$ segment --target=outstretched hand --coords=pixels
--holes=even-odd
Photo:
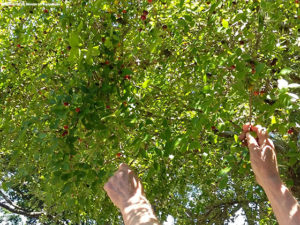
[[[276,156],[275,149],[273,142],[268,138],[268,134],[265,128],[259,125],[253,126],[247,124],[243,126],[243,131],[239,138],[241,141],[245,140],[250,152],[250,156],[251,166],[256,177],[257,182],[262,186],[266,184],[271,181],[280,180],[278,169]],[[250,131],[256,132],[257,136],[256,140],[250,133]]]
[[[121,211],[128,206],[135,203],[139,202],[144,196],[144,192],[141,181],[139,179],[129,167],[129,166],[123,163],[119,166],[119,168],[115,173],[104,186],[104,188],[108,195],[112,201]]]
[[[129,167],[129,166],[125,164],[121,164],[118,169],[115,173],[104,186],[105,190],[112,201],[121,211],[124,221],[124,225],[160,225],[152,209],[150,202],[146,199],[141,181],[139,179]]]

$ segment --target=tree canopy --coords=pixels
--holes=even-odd
[[[103,190],[103,185],[122,162],[128,163],[138,174],[144,184],[145,192],[160,220],[164,221],[168,215],[173,215],[177,224],[224,224],[242,207],[248,224],[272,224],[276,221],[262,188],[256,184],[251,168],[248,150],[237,140],[243,124],[249,122],[267,127],[275,144],[282,178],[296,196],[300,197],[300,162],[299,63],[299,1],[248,0],[244,1],[226,0],[219,1],[187,0],[115,0],[29,1],[20,4],[13,0],[11,5],[2,3],[0,7],[0,135],[0,205],[5,213],[13,213],[26,216],[30,225],[38,221],[45,224],[122,224],[122,218]]]

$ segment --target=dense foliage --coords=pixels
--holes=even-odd
[[[45,224],[122,224],[120,214],[107,197],[102,187],[121,161],[130,164],[142,179],[147,195],[161,221],[172,214],[177,224],[224,224],[242,207],[248,224],[273,224],[275,220],[263,190],[256,183],[250,166],[248,150],[242,146],[238,139],[242,124],[250,121],[267,127],[276,145],[282,178],[298,198],[300,197],[299,100],[299,0],[276,1],[268,0],[227,1],[179,0],[75,0],[71,1],[56,1],[57,5],[0,5],[0,104],[0,178],[0,205],[6,213],[14,213],[27,216],[29,225],[39,221]],[[40,1],[25,1],[35,3]]]

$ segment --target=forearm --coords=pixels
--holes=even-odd
[[[145,198],[136,203],[132,204],[130,204],[122,210],[121,210],[125,225],[159,225],[159,223],[153,211],[150,203]]]
[[[269,181],[267,181],[262,185],[266,193],[271,204],[273,210],[278,221],[280,225],[299,225],[300,223],[300,208],[298,203],[291,193],[278,177],[278,180],[277,178]]]

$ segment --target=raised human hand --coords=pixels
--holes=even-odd
[[[247,142],[244,143],[247,145],[250,152],[250,156],[251,166],[256,177],[257,182],[262,186],[270,182],[268,181],[280,180],[278,169],[277,161],[274,144],[268,137],[268,133],[267,133],[266,129],[259,125],[253,126],[249,124],[245,124],[243,127],[243,131],[239,138]],[[250,131],[256,132],[257,136],[256,140],[250,133]]]

